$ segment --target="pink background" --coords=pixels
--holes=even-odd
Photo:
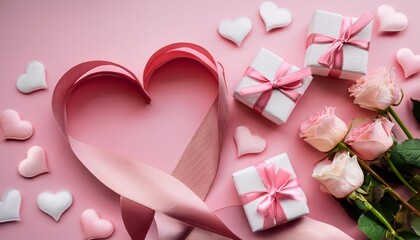
[[[96,180],[73,155],[60,132],[52,115],[50,103],[54,86],[65,71],[80,62],[97,59],[110,60],[128,67],[141,78],[144,65],[151,54],[159,48],[172,42],[185,41],[196,43],[208,49],[225,68],[229,91],[230,121],[222,155],[220,170],[208,200],[210,206],[215,209],[230,205],[237,197],[231,177],[233,172],[257,162],[284,152],[288,153],[302,186],[308,197],[310,217],[336,226],[355,238],[364,239],[354,223],[331,196],[320,192],[318,183],[310,177],[313,166],[323,155],[297,137],[299,126],[312,112],[326,105],[336,106],[336,114],[348,123],[354,118],[374,115],[374,113],[361,110],[353,104],[346,91],[351,82],[320,77],[316,77],[285,125],[276,126],[232,98],[233,90],[260,47],[264,47],[300,67],[304,60],[304,46],[307,27],[314,9],[321,9],[358,17],[365,11],[375,12],[380,4],[389,3],[409,17],[409,27],[398,34],[379,34],[375,22],[368,69],[373,70],[381,66],[396,66],[397,80],[407,96],[420,97],[420,82],[418,74],[404,81],[402,71],[395,59],[395,52],[402,47],[409,47],[416,53],[420,53],[417,36],[420,25],[417,1],[339,1],[318,0],[314,1],[273,1],[291,10],[294,19],[288,27],[267,33],[259,14],[259,5],[264,1],[161,1],[107,1],[101,0],[81,1],[25,1],[3,0],[0,4],[0,111],[10,108],[17,110],[23,118],[32,122],[35,127],[35,134],[25,142],[0,140],[0,194],[10,188],[17,188],[22,193],[21,221],[0,224],[0,239],[82,239],[79,215],[87,208],[94,208],[104,217],[112,221],[116,229],[110,239],[129,239],[119,213],[119,197]],[[202,67],[187,60],[181,60],[170,64],[152,78],[149,90],[153,102],[146,106],[133,89],[124,84],[111,81],[89,83],[81,87],[72,98],[69,108],[70,130],[80,139],[130,157],[141,159],[170,172],[215,97],[216,87]],[[58,222],[41,212],[36,205],[37,195],[43,191],[55,191],[69,189],[75,198],[73,204]],[[41,61],[45,66],[49,89],[25,95],[15,88],[16,78],[25,71],[27,63],[32,60]],[[17,167],[31,145],[41,145],[47,153],[51,172],[31,179],[26,179],[17,174]],[[255,133],[267,139],[267,149],[261,154],[238,157],[233,139],[233,132],[238,125],[246,125]],[[217,26],[222,19],[248,16],[254,27],[240,48],[217,35]],[[396,110],[416,137],[420,135],[420,130],[409,110],[405,100]],[[403,140],[402,132],[396,127],[394,132]],[[210,81],[193,81],[206,77]]]

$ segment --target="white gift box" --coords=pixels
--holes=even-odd
[[[261,115],[262,115],[273,122],[279,125],[286,122],[297,103],[278,90],[273,90],[270,98]],[[256,56],[250,66],[256,70],[269,80],[272,82],[279,67],[284,61],[282,58],[263,48],[261,48]],[[256,102],[262,93],[258,93],[247,95],[241,95],[239,91],[244,88],[261,84],[261,82],[244,75],[234,91],[234,98],[251,108],[253,108]],[[300,87],[295,89],[295,91],[303,95],[312,80],[312,75],[303,79],[303,83]],[[289,73],[299,70],[300,69],[292,64],[288,72]]]
[[[368,57],[370,51],[348,44],[344,44],[342,49],[343,53],[343,61],[341,71],[339,78],[351,80],[356,80],[367,73]],[[342,15],[320,10],[316,10],[313,16],[309,27],[308,36],[314,33],[318,33],[324,35],[335,38],[339,38],[343,17]],[[328,76],[331,69],[330,68],[319,63],[320,56],[330,47],[332,43],[312,43],[306,48],[305,65],[311,67],[312,73],[315,75]],[[373,21],[371,21],[362,30],[351,39],[358,40],[364,40],[369,41],[371,40],[371,36]],[[352,18],[353,24],[358,18]]]
[[[236,172],[232,174],[234,181],[239,196],[258,191],[269,191],[266,188],[257,171],[256,166],[251,166]],[[305,195],[302,189],[298,187],[297,192],[304,200],[286,199],[283,198],[278,200],[286,216],[288,221],[301,217],[309,213]],[[266,229],[264,227],[264,217],[256,211],[259,205],[265,196],[261,196],[253,201],[243,205],[247,217],[250,225],[253,232]],[[291,174],[290,179],[297,178],[288,157],[287,153],[282,153],[263,162],[267,165],[274,164],[275,166],[276,173],[280,167],[286,170]],[[280,223],[276,223],[278,226]]]

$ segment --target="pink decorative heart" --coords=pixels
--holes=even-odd
[[[237,127],[235,132],[234,137],[237,147],[238,152],[238,156],[240,156],[251,153],[259,153],[263,151],[266,147],[266,140],[261,137],[256,135],[252,135],[252,134],[248,127],[244,126],[240,126],[238,127]]]
[[[18,168],[18,172],[24,177],[29,178],[34,177],[43,173],[49,172],[45,151],[41,147],[37,146],[33,146],[28,150],[27,154],[27,158],[21,161]]]
[[[101,219],[97,212],[93,209],[86,209],[82,214],[80,218],[84,239],[84,240],[95,239],[99,239],[107,238],[113,234],[114,228],[113,224],[109,221],[105,219]]]
[[[389,5],[382,5],[378,7],[377,13],[379,20],[379,31],[384,32],[395,32],[404,30],[407,26],[408,24],[408,20],[406,16],[402,13],[396,12],[394,8],[395,7],[393,7]]]
[[[397,55],[397,60],[403,69],[406,78],[407,78],[412,75],[417,73],[420,72],[420,55],[414,55],[414,54],[411,49],[406,48],[402,48],[398,50]]]
[[[25,140],[31,137],[33,133],[33,127],[31,123],[27,121],[21,119],[19,115],[15,110],[9,109],[3,112],[1,119],[1,127],[3,131],[3,134],[4,138],[9,139],[21,140]]]

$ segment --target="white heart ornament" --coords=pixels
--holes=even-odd
[[[218,27],[218,31],[221,36],[233,42],[239,47],[246,36],[248,35],[252,28],[252,25],[250,19],[245,17],[241,17],[234,20],[229,20],[229,19],[221,21]]]
[[[18,168],[18,171],[23,177],[30,178],[34,177],[43,173],[49,172],[46,155],[44,149],[38,146],[33,146],[28,150],[27,154],[27,158],[21,161]]]
[[[80,218],[82,229],[83,235],[85,240],[96,239],[103,239],[108,237],[112,235],[114,228],[113,224],[109,221],[100,217],[98,213],[93,209],[87,209],[81,214]]]
[[[395,11],[394,7],[393,7],[389,5],[382,5],[378,7],[377,13],[379,20],[379,31],[382,32],[396,32],[401,31],[407,28],[408,22],[407,16],[402,13],[398,12]]]
[[[397,60],[403,69],[405,75],[405,79],[412,75],[420,72],[420,55],[414,55],[414,54],[411,49],[406,48],[402,48],[398,50],[397,55]]]
[[[54,218],[55,221],[58,221],[63,213],[71,206],[73,199],[71,193],[67,191],[63,190],[62,191],[55,193],[55,194],[51,192],[47,191],[40,193],[37,200],[38,206],[42,211]]]
[[[21,75],[18,79],[16,83],[16,86],[19,91],[23,93],[29,93],[42,89],[46,89],[47,87],[45,76],[45,68],[43,64],[37,61],[31,61],[28,66],[25,74]]]
[[[244,126],[240,126],[235,129],[234,139],[236,143],[239,157],[246,154],[253,153],[258,153],[263,151],[266,147],[266,140],[259,136],[255,135],[252,134],[248,127]]]
[[[268,1],[263,3],[260,6],[260,15],[264,22],[266,26],[266,31],[269,31],[275,28],[285,27],[286,26],[290,24],[292,20],[292,15],[289,9],[285,8],[279,8],[275,3]]]
[[[8,222],[13,221],[20,221],[20,213],[21,199],[21,195],[19,191],[15,189],[11,189],[3,193],[2,199],[0,203],[0,223]]]

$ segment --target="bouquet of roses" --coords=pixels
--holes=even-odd
[[[420,239],[420,138],[415,140],[391,106],[399,105],[403,98],[402,90],[395,83],[394,69],[382,67],[371,75],[364,76],[349,88],[350,96],[354,98],[354,103],[365,109],[375,111],[379,114],[373,119],[357,119],[353,121],[349,130],[346,123],[335,115],[334,107],[326,107],[323,111],[317,112],[301,125],[300,132],[300,137],[319,151],[328,152],[326,159],[319,162],[315,165],[312,176],[321,182],[321,190],[331,194],[344,206],[351,217],[357,219],[359,229],[370,239]],[[408,139],[399,143],[392,131],[394,125],[392,119],[401,127]],[[404,184],[405,192],[412,196],[404,198],[392,187]],[[413,111],[416,117],[420,115],[420,107],[415,106]],[[419,104],[414,99],[412,104]]]

